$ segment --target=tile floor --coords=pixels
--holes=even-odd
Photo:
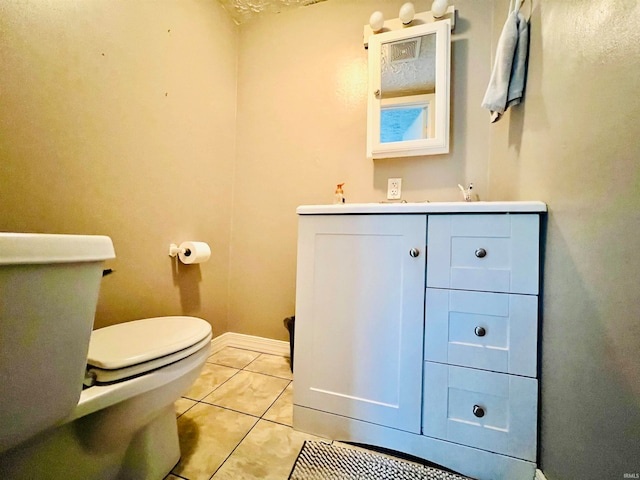
[[[277,480],[287,479],[304,440],[319,438],[299,432],[292,429],[292,375],[288,358],[230,347],[226,347],[208,358],[200,376],[189,391],[176,402],[180,443],[182,458],[165,480],[240,480],[262,479]]]

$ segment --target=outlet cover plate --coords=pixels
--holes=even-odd
[[[387,197],[388,200],[396,200],[401,199],[401,190],[402,178],[388,178],[388,182]]]

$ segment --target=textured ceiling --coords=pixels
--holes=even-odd
[[[419,37],[393,42],[386,42],[381,44],[381,88],[382,98],[391,98],[399,96],[429,94],[435,92],[436,35],[432,33]],[[414,58],[394,59],[393,52],[394,46],[398,46],[402,52],[409,44],[415,43],[419,39],[417,44]]]
[[[232,17],[236,24],[241,24],[246,22],[258,15],[264,12],[273,13],[279,13],[287,9],[319,3],[327,0],[219,0],[223,7]]]

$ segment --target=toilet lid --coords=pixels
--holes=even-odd
[[[211,336],[211,327],[209,323],[199,318],[183,316],[167,316],[137,320],[105,327],[92,332],[89,348],[87,363],[91,366],[107,370],[115,370],[129,367],[170,355],[189,348],[200,343]]]

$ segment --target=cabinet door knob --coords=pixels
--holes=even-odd
[[[473,408],[473,413],[476,417],[480,418],[484,416],[485,414],[485,409],[478,405],[474,405]]]
[[[482,337],[486,335],[486,330],[484,327],[478,326],[477,326],[474,331],[475,335],[479,337]]]
[[[420,253],[419,249],[415,248],[411,248],[409,252],[410,256],[414,258],[418,257]]]
[[[475,256],[479,258],[481,258],[485,257],[487,253],[485,249],[483,248],[479,248],[475,250]]]

